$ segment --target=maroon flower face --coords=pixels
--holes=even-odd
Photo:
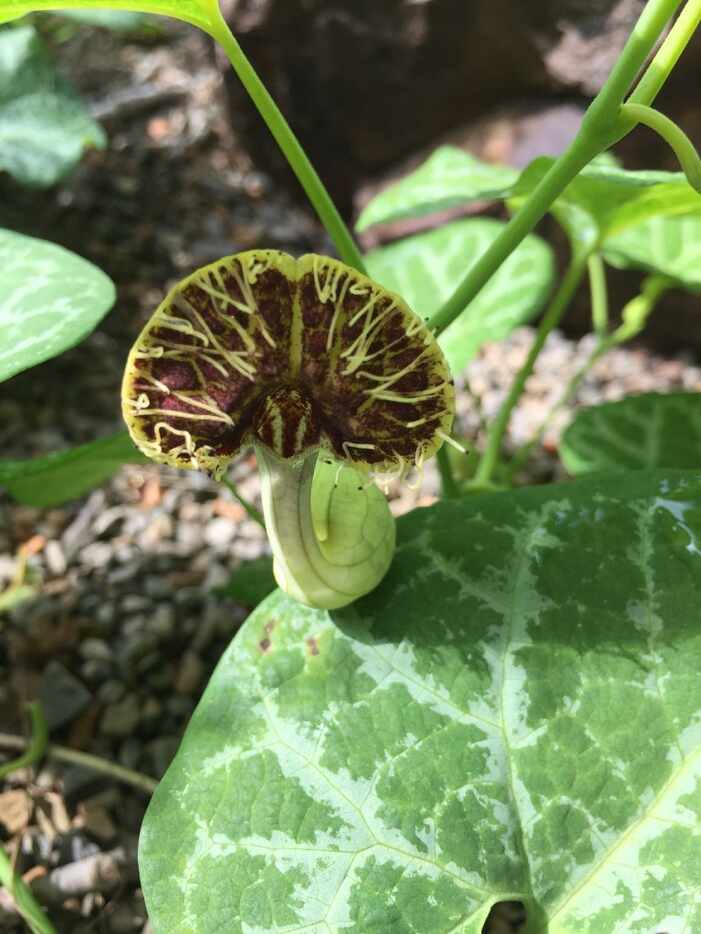
[[[252,251],[223,259],[201,269],[176,286],[154,314],[134,345],[127,363],[122,390],[123,412],[133,440],[145,454],[162,463],[221,474],[230,460],[247,444],[263,445],[280,458],[296,458],[320,447],[355,465],[386,473],[420,462],[435,453],[453,424],[454,394],[448,366],[432,334],[401,299],[339,261],[311,254],[298,260],[278,251]]]

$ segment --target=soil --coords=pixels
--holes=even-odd
[[[0,761],[16,756],[11,740],[28,734],[23,704],[39,695],[48,714],[51,742],[157,779],[165,772],[214,665],[249,610],[218,593],[238,564],[268,551],[263,533],[225,489],[202,475],[147,466],[126,466],[104,487],[60,508],[40,510],[17,505],[0,494],[0,590],[15,577],[24,550],[33,597],[0,619]],[[243,156],[226,121],[220,80],[207,41],[185,26],[163,22],[161,39],[142,42],[95,30],[81,30],[55,50],[63,68],[101,117],[111,139],[105,152],[90,152],[67,182],[47,192],[26,191],[0,179],[0,225],[59,242],[99,264],[118,283],[118,303],[99,329],[79,347],[4,384],[0,401],[0,447],[5,458],[23,458],[86,442],[120,429],[119,388],[126,353],[142,325],[171,284],[194,268],[230,253],[263,245],[292,252],[330,252],[329,240],[311,215],[298,208]],[[151,931],[138,881],[135,852],[148,792],[51,754],[39,767],[15,770],[0,787],[0,840],[48,908],[57,930],[74,934],[122,934]],[[575,405],[650,389],[701,388],[701,369],[688,357],[663,358],[640,345],[609,356],[585,379]],[[534,331],[523,327],[502,344],[487,346],[466,373],[471,395],[460,381],[458,434],[480,446],[480,418],[492,417],[531,343]],[[513,421],[507,443],[511,448],[528,440],[590,348],[588,339],[575,343],[556,333],[551,336]],[[566,409],[546,436],[524,478],[528,483],[564,478],[556,457],[557,437],[569,414]],[[429,468],[419,491],[394,488],[391,501],[397,514],[436,497],[437,477]],[[242,494],[256,501],[259,492],[253,457],[243,457],[230,474]],[[488,927],[493,932],[517,931],[523,914],[514,903],[501,907]],[[19,932],[23,927],[7,894],[0,891],[0,932]]]

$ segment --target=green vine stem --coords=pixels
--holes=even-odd
[[[359,271],[365,272],[364,263],[359,249],[321,180],[291,128],[238,43],[221,13],[217,0],[210,0],[211,22],[210,34],[222,47],[242,83],[297,177],[326,230],[331,237],[342,260]]]
[[[460,494],[460,489],[455,479],[453,469],[447,447],[445,443],[438,451],[436,456],[438,469],[441,481],[441,492],[443,498],[457,498]]]
[[[234,485],[224,477],[220,482],[225,486],[244,509],[250,519],[265,529],[265,523],[262,514],[247,500],[239,493]]]
[[[9,892],[22,916],[33,934],[56,934],[55,929],[34,897],[33,893],[23,880],[14,870],[12,862],[2,847],[0,847],[0,882]],[[28,707],[32,726],[31,739],[26,746],[26,750],[20,757],[0,767],[0,781],[10,773],[33,764],[43,757],[46,749],[48,733],[46,722],[40,702],[34,701]]]
[[[573,400],[584,378],[597,362],[612,349],[630,340],[641,332],[662,294],[674,284],[672,280],[662,276],[654,275],[646,278],[643,282],[640,294],[627,303],[622,312],[622,324],[611,334],[597,333],[597,342],[584,363],[573,375],[560,398],[551,410],[533,437],[517,453],[508,468],[509,479],[513,478],[526,464],[534,448],[542,439],[560,411]]]
[[[689,0],[683,9],[634,90],[628,99],[628,103],[651,105],[701,22],[701,0]]]
[[[542,319],[526,360],[514,380],[509,392],[489,430],[486,447],[478,466],[475,476],[469,487],[473,489],[490,488],[492,476],[498,463],[503,438],[509,423],[512,412],[518,401],[532,372],[536,360],[550,332],[557,326],[574,295],[587,269],[589,254],[578,250],[573,256],[559,287]]]
[[[569,183],[594,157],[607,148],[620,136],[620,109],[624,98],[669,21],[681,4],[682,0],[649,0],[608,79],[586,113],[579,132],[570,146],[554,164],[501,233],[473,267],[441,309],[430,320],[429,325],[438,334],[450,325],[470,303],[507,257],[534,227]]]
[[[39,701],[34,701],[27,706],[31,721],[31,738],[24,753],[16,759],[0,766],[0,780],[3,780],[6,776],[15,771],[33,764],[39,760],[44,754],[47,746],[48,734],[48,729],[41,705]]]
[[[4,849],[0,846],[0,885],[5,887],[13,899],[19,912],[25,921],[32,934],[57,934],[56,930],[35,898],[30,888],[19,875],[15,872],[11,861]]]
[[[158,784],[156,780],[146,775],[93,755],[56,744],[48,744],[44,750],[44,755],[52,759],[78,765],[91,770],[108,775],[117,781],[130,785],[145,792],[149,795],[153,793]],[[10,734],[0,733],[0,748],[21,750],[26,748],[30,742],[22,737]],[[17,766],[12,762],[13,770]]]
[[[689,183],[697,192],[701,193],[701,159],[692,142],[684,132],[675,122],[665,115],[651,107],[642,104],[626,103],[621,107],[621,117],[625,120],[629,118],[637,123],[643,124],[656,132],[672,148]]]
[[[592,322],[594,333],[602,336],[606,334],[608,329],[608,293],[604,263],[602,257],[597,251],[589,255],[588,266]]]

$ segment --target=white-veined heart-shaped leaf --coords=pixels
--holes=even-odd
[[[701,469],[701,392],[664,394],[650,393],[627,397],[619,401],[583,408],[577,412],[573,421],[564,433],[559,450],[564,465],[571,474],[576,475],[602,470],[652,469],[656,468]]]
[[[52,243],[0,229],[0,331],[2,338],[0,345],[0,380],[6,379],[21,371],[53,357],[78,343],[91,332],[113,305],[115,298],[114,285],[104,273],[86,260]]]
[[[414,512],[399,522],[398,553],[389,574],[374,593],[335,613],[309,610],[275,592],[253,614],[225,653],[188,727],[182,746],[150,805],[140,837],[140,873],[153,925],[168,934],[268,932],[478,934],[494,901],[523,900],[533,934],[684,933],[701,929],[698,826],[701,815],[701,629],[701,481],[695,471],[601,476],[563,485],[454,500]]]
[[[457,221],[431,231],[406,238],[368,253],[365,259],[369,274],[387,288],[399,293],[416,313],[429,319],[450,296],[469,270],[502,231],[505,223],[490,218],[475,218]],[[513,252],[463,313],[441,335],[439,342],[454,373],[460,373],[485,342],[502,340],[515,328],[530,320],[541,310],[552,285],[555,267],[551,248],[537,235],[530,235]]]

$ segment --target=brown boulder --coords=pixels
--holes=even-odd
[[[641,10],[645,0],[549,0],[530,4],[519,0],[247,0],[222,0],[222,9],[237,38],[301,140],[325,182],[346,214],[350,210],[352,194],[359,179],[381,170],[432,141],[436,137],[502,105],[530,97],[558,97],[564,93],[593,94],[600,87]],[[290,184],[293,178],[227,62],[222,59],[233,127],[258,166]]]

